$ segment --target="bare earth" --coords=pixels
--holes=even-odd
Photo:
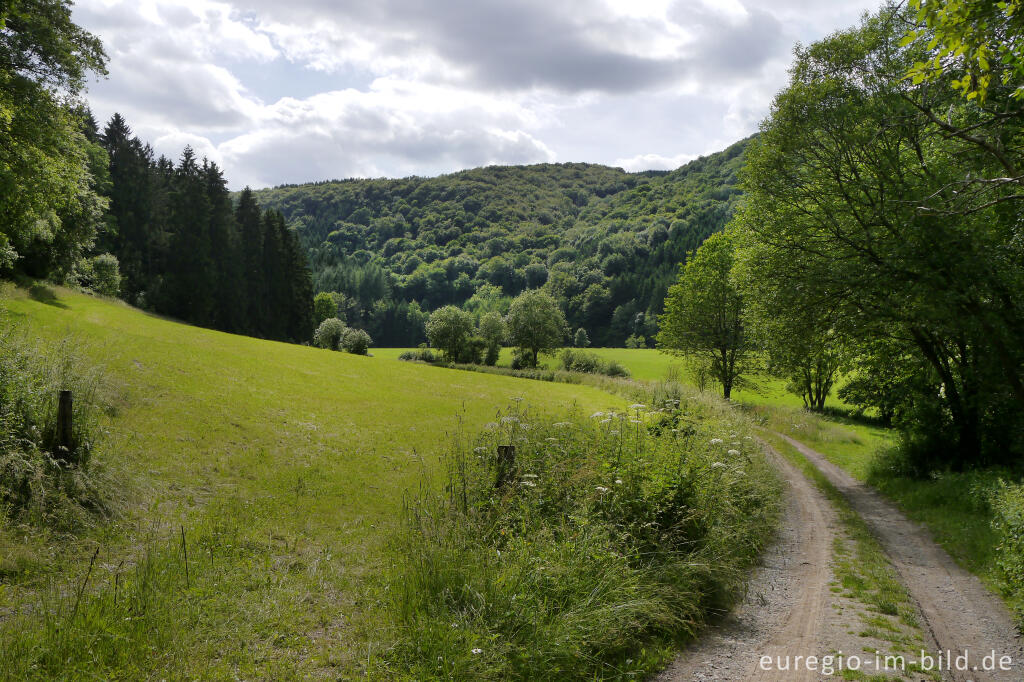
[[[822,670],[823,656],[852,655],[862,658],[864,679],[875,675],[873,651],[890,652],[892,644],[857,635],[863,628],[864,606],[830,588],[835,584],[833,542],[844,539],[844,531],[826,497],[792,465],[768,447],[768,452],[788,487],[788,501],[778,539],[765,553],[750,581],[746,598],[734,611],[712,627],[657,678],[660,682],[699,680],[772,680],[799,681],[837,679]],[[914,649],[932,653],[951,651],[953,660],[967,651],[969,671],[938,672],[941,680],[1024,680],[1024,647],[1007,609],[976,578],[957,566],[921,527],[907,520],[892,504],[805,445],[787,438],[842,492],[879,541],[918,608],[917,620],[922,626]],[[795,662],[797,656],[818,656],[816,666],[806,661],[783,672],[774,662],[767,671],[761,664],[762,655]],[[984,657],[994,651],[996,656],[1010,656],[1013,662],[1011,672],[984,672]],[[908,671],[902,675],[890,670],[883,679],[936,679]]]

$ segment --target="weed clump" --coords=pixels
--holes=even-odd
[[[424,495],[407,505],[405,529],[395,544],[400,569],[391,590],[399,640],[380,664],[416,678],[497,679],[587,679],[631,676],[649,672],[669,655],[674,643],[693,636],[708,614],[726,609],[743,585],[747,569],[772,533],[777,511],[778,483],[762,458],[739,415],[721,413],[700,399],[668,400],[653,410],[637,404],[628,411],[545,418],[515,407],[503,413],[473,440],[456,442],[450,454],[444,495]],[[498,456],[498,446],[514,446],[514,457]]]
[[[88,523],[95,512],[105,511],[91,459],[99,432],[96,396],[98,376],[82,369],[83,365],[67,344],[47,348],[13,328],[0,329],[0,528],[9,521],[64,532]],[[57,416],[58,395],[61,389],[72,389],[73,401],[71,444],[65,450],[58,441]]]

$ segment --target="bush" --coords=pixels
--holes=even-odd
[[[578,348],[584,348],[590,345],[589,336],[583,327],[578,328],[574,336],[574,346]]]
[[[105,510],[96,473],[91,461],[99,432],[96,393],[99,376],[83,369],[85,363],[70,352],[68,345],[46,348],[35,338],[26,338],[10,328],[0,332],[0,527],[6,517],[56,530],[71,530],[88,522],[92,513]],[[58,448],[56,423],[58,394],[61,389],[71,389],[73,396],[73,428],[70,451]]]
[[[992,524],[999,541],[996,550],[996,565],[1001,578],[1016,602],[1019,619],[1024,620],[1024,485],[1013,485],[1000,481],[990,500],[993,513]]]
[[[118,259],[112,254],[104,253],[87,260],[83,260],[76,265],[74,278],[82,286],[91,290],[97,294],[110,297],[116,297],[120,294],[121,278]]]
[[[405,530],[394,545],[402,554],[392,589],[399,641],[384,656],[382,673],[401,671],[413,678],[504,679],[596,679],[613,670],[623,677],[642,677],[661,662],[649,643],[692,636],[707,614],[727,608],[744,584],[745,572],[771,534],[777,510],[778,486],[737,414],[708,412],[710,404],[693,402],[647,413],[578,415],[552,419],[511,409],[469,444],[459,438],[449,455],[447,487],[441,497],[423,496],[408,507]],[[681,429],[648,430],[648,421],[695,418],[698,425],[684,434]],[[497,446],[511,444],[516,448],[511,464],[496,455]]]
[[[339,346],[348,353],[360,355],[366,355],[372,342],[371,338],[368,333],[360,329],[349,328],[344,332]]]
[[[313,344],[318,347],[330,350],[338,350],[347,328],[342,320],[335,318],[328,318],[321,323],[314,332],[313,339]]]
[[[625,346],[628,349],[646,349],[648,346],[645,337],[635,334],[633,334],[626,339]]]
[[[405,351],[399,355],[399,360],[408,361],[418,361],[422,362],[433,363],[437,361],[437,357],[435,355],[429,348],[422,347],[412,351]]]
[[[466,339],[454,360],[459,363],[466,364],[483,364],[488,345],[488,342],[483,338],[479,336],[472,336]]]
[[[601,374],[613,377],[629,377],[629,371],[615,360],[607,360],[593,353],[566,348],[558,355],[561,368],[568,371],[596,374]]]

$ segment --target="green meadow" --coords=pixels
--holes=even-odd
[[[369,358],[231,335],[178,324],[121,304],[59,289],[54,300],[41,301],[8,286],[0,303],[4,325],[16,325],[43,345],[65,340],[104,374],[105,433],[95,459],[108,483],[110,517],[71,537],[6,523],[0,529],[0,677],[203,678],[326,676],[355,671],[385,637],[371,615],[389,567],[385,542],[408,492],[437,484],[439,456],[458,433],[477,430],[515,399],[540,412],[622,410],[625,400],[586,386],[546,383]],[[128,595],[149,605],[144,611],[123,611]],[[90,627],[69,627],[83,618]]]

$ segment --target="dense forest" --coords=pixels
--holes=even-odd
[[[584,328],[595,346],[651,344],[666,291],[686,255],[729,221],[739,196],[737,177],[748,141],[742,141],[722,152],[698,159],[675,171],[632,174],[616,168],[582,163],[487,167],[431,178],[332,181],[256,191],[260,204],[280,211],[297,233],[307,253],[316,292],[340,292],[340,313],[349,324],[367,329],[378,345],[412,345],[424,340],[423,314],[447,305],[459,305],[477,316],[494,311],[505,314],[512,298],[526,289],[543,288],[557,299],[572,329]]]
[[[215,163],[197,159],[190,147],[185,149],[177,163],[155,155],[151,147],[133,134],[125,119],[116,113],[101,132],[87,108],[78,105],[63,112],[69,125],[68,142],[75,144],[88,173],[88,184],[80,185],[70,207],[47,218],[51,229],[12,231],[11,257],[6,267],[11,273],[85,286],[101,294],[120,297],[136,306],[201,326],[281,340],[307,341],[312,331],[312,288],[304,255],[296,237],[279,212],[261,209],[248,190],[233,201],[222,172]],[[26,222],[40,219],[30,213],[22,217]]]

